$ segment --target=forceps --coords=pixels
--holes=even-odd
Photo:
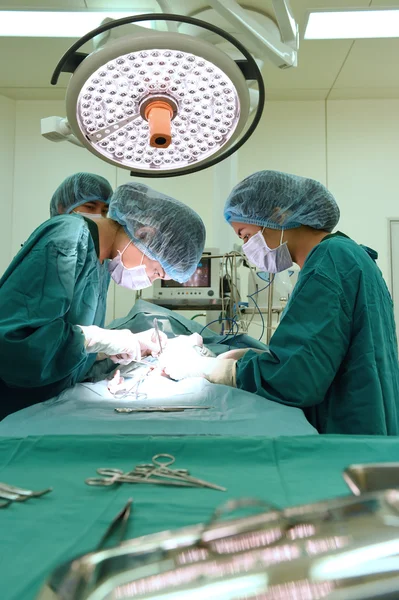
[[[152,464],[139,464],[131,471],[125,473],[119,469],[115,469],[103,468],[97,469],[97,473],[104,477],[96,478],[89,478],[85,480],[86,484],[96,486],[111,486],[117,483],[137,483],[163,485],[182,487],[203,487],[226,492],[226,488],[217,485],[191,476],[188,470],[184,469],[172,469],[168,468],[175,462],[175,457],[169,454],[157,454],[152,459]]]
[[[171,469],[170,466],[175,463],[175,457],[172,455],[163,453],[155,455],[152,459],[152,464],[141,464],[137,465],[135,471],[144,475],[146,480],[148,480],[152,477],[159,477],[174,480],[177,482],[185,482],[185,484],[195,487],[204,487],[214,489],[221,491],[226,491],[226,488],[208,482],[191,476],[188,470],[184,469]]]
[[[124,473],[122,470],[113,468],[99,468],[96,472],[104,477],[94,478],[96,477],[85,479],[85,484],[93,486],[110,486],[121,483],[139,483],[148,484],[165,485],[181,487],[192,487],[191,485],[178,481],[174,482],[153,480],[147,478],[139,472],[136,472],[136,469],[132,471]]]
[[[0,498],[7,502],[0,503],[0,508],[4,508],[8,506],[11,502],[22,502],[27,500],[33,497],[39,497],[53,490],[50,488],[38,491],[29,490],[21,488],[4,483],[0,483]]]
[[[104,534],[96,547],[96,551],[98,551],[104,547],[105,543],[113,534],[120,527],[119,539],[117,545],[121,544],[125,536],[127,528],[128,522],[131,512],[131,507],[133,500],[131,497],[123,508],[116,516],[111,523]]]
[[[151,371],[149,368],[145,374],[144,374],[142,378],[134,382],[131,386],[126,389],[118,390],[113,394],[114,398],[119,399],[123,399],[129,396],[134,394],[136,399],[140,398],[144,400],[147,398],[147,394],[143,393],[141,395],[139,392],[139,388],[146,378]]]

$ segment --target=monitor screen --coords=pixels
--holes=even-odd
[[[208,258],[202,258],[196,270],[192,276],[189,280],[182,284],[172,280],[161,280],[161,288],[178,288],[183,287],[200,288],[204,288],[211,287],[211,260]]]

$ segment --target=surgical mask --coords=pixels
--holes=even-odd
[[[280,244],[277,248],[273,249],[269,248],[263,236],[264,228],[249,239],[242,247],[242,248],[248,259],[248,260],[258,268],[272,274],[281,272],[289,268],[293,265],[293,262],[286,242],[282,243],[284,232],[282,229]]]
[[[86,218],[88,218],[92,220],[99,220],[104,218],[102,214],[90,213],[85,213],[77,211],[71,211],[74,213]]]
[[[122,256],[125,251],[132,242],[130,241],[121,253],[118,249],[118,255],[108,263],[108,269],[111,276],[115,283],[131,290],[138,290],[146,288],[152,285],[146,271],[146,266],[142,264],[144,256],[144,253],[140,265],[129,269],[130,268],[125,267],[122,260]]]

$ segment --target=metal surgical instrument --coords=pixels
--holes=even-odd
[[[186,410],[207,410],[213,408],[210,406],[161,406],[159,407],[143,407],[131,408],[127,407],[119,408],[114,408],[115,412],[122,413],[131,413],[154,412],[182,412]]]
[[[99,468],[96,472],[104,477],[91,478],[85,479],[86,485],[101,486],[111,486],[117,483],[137,483],[163,485],[182,487],[203,487],[223,491],[227,491],[224,487],[190,476],[189,471],[185,469],[170,469],[169,466],[175,462],[175,457],[169,454],[158,454],[153,457],[151,464],[139,464],[131,471],[124,473],[121,469]],[[166,461],[160,460],[161,459],[166,459]]]
[[[124,540],[129,518],[131,513],[131,506],[134,499],[130,498],[125,505],[122,510],[118,513],[109,526],[99,542],[96,548],[97,551],[103,548],[105,543],[112,535],[120,525],[119,539],[117,545],[118,545]]]
[[[27,498],[32,497],[39,497],[44,495],[52,491],[52,488],[47,488],[43,490],[37,491],[24,489],[4,483],[0,483],[0,494],[4,491],[16,494],[20,496],[26,496]]]
[[[157,318],[154,318],[153,325],[158,339],[159,347],[159,354],[162,354],[162,347],[160,334],[159,329],[158,322]]]
[[[147,479],[151,477],[161,477],[170,479],[183,481],[196,487],[204,487],[214,489],[221,491],[226,491],[226,488],[219,486],[191,476],[190,475],[188,470],[176,469],[172,469],[168,468],[175,462],[175,457],[172,455],[163,453],[155,455],[152,459],[152,464],[140,464],[136,466],[136,471],[143,473]],[[161,459],[167,459],[165,460],[159,460]]]
[[[27,500],[33,497],[39,497],[53,490],[49,488],[39,491],[28,490],[4,483],[0,483],[0,498],[7,501],[0,504],[0,508],[5,508],[12,502],[22,502]]]

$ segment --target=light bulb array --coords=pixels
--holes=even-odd
[[[195,163],[213,154],[227,143],[235,130],[240,114],[240,104],[236,88],[228,76],[214,64],[199,56],[181,51],[155,49],[134,53],[128,53],[108,62],[96,70],[81,89],[77,104],[77,121],[82,132],[100,154],[133,169],[173,169]],[[171,124],[172,141],[168,148],[153,148],[149,142],[149,125],[140,111],[141,104],[152,97],[170,98],[177,109]]]

